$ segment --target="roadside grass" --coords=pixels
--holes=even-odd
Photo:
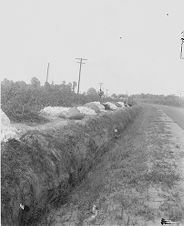
[[[168,144],[168,133],[166,128],[160,119],[160,114],[151,107],[145,107],[142,112],[133,124],[129,125],[117,141],[114,147],[105,154],[91,170],[82,182],[72,193],[70,197],[70,205],[66,206],[65,210],[71,212],[71,218],[67,220],[67,225],[128,225],[148,225],[148,222],[153,222],[163,217],[168,217],[173,220],[182,220],[184,217],[184,206],[180,199],[179,191],[177,191],[177,184],[181,179],[177,172],[174,157],[170,152],[170,148]],[[86,223],[90,214],[90,210],[93,204],[97,205],[99,209],[99,213],[93,224]],[[60,208],[57,213],[57,220],[61,223],[66,223],[65,216]],[[59,213],[62,213],[59,220]]]

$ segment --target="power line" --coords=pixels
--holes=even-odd
[[[79,74],[78,85],[77,94],[79,94],[80,88],[80,84],[81,72],[82,64],[85,64],[83,61],[88,59],[80,58],[74,58],[80,61],[79,62],[76,62],[80,64],[79,69]]]

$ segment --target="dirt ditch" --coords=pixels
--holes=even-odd
[[[86,123],[80,124],[74,123],[70,123],[66,126],[61,128],[59,126],[39,131],[35,130],[29,131],[18,140],[13,139],[1,144],[2,156],[2,178],[1,182],[2,206],[2,225],[37,225],[42,216],[46,215],[54,209],[59,208],[68,202],[70,192],[78,185],[79,185],[92,166],[96,163],[111,146],[111,145],[117,138],[117,134],[115,128],[119,135],[131,121],[133,121],[140,110],[140,107],[135,107],[125,110],[121,110],[89,119]],[[25,206],[27,211],[21,211],[20,204]]]
[[[183,164],[184,151],[183,132],[176,124],[161,111],[151,106],[144,106],[144,110],[135,120],[121,135],[107,152],[99,158],[85,178],[71,193],[66,204],[57,209],[51,211],[42,221],[39,225],[57,226],[98,225],[122,225],[155,226],[160,225],[160,221],[162,217],[166,218],[179,223],[176,225],[184,225],[184,207]],[[93,205],[97,205],[97,215],[91,219]]]

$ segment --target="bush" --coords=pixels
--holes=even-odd
[[[41,87],[38,79],[34,77],[31,81],[31,85],[21,81],[16,82],[10,81],[6,79],[2,81],[1,86],[1,99],[2,109],[7,115],[11,120],[20,122],[29,121],[33,121],[37,122],[42,121],[38,114],[41,109],[48,106],[57,106],[70,107],[78,105],[82,105],[88,102],[95,101],[99,101],[99,95],[91,95],[81,94],[77,95],[74,88],[71,83],[66,84],[65,82],[59,85],[49,84],[49,83]]]

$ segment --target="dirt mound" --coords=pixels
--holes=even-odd
[[[136,115],[139,111],[139,107],[134,107],[123,111],[120,110],[92,118],[83,124],[71,123],[64,128],[58,128],[46,130],[42,132],[38,131],[30,131],[21,137],[19,142],[14,139],[2,144],[2,187],[2,225],[17,225],[20,221],[26,224],[35,224],[39,217],[52,207],[60,205],[66,202],[67,198],[67,194],[71,191],[72,187],[79,183],[84,177],[96,159],[105,152],[105,149],[114,138],[114,127],[120,131],[124,130],[127,124],[134,119]],[[29,207],[29,211],[20,214],[20,203]]]

